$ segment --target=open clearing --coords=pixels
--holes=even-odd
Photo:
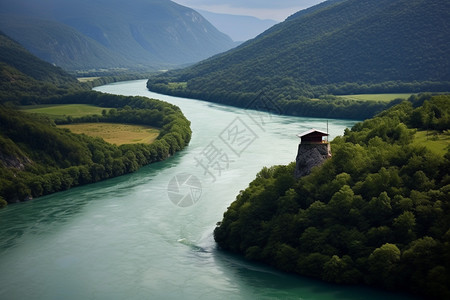
[[[59,125],[58,128],[68,128],[72,133],[83,134],[94,137],[100,137],[109,143],[117,145],[139,143],[151,143],[159,136],[159,130],[149,126],[112,123],[78,123],[74,124]],[[52,104],[50,105],[37,105],[21,106],[20,109],[26,112],[44,114],[53,119],[64,118],[70,116],[75,118],[93,114],[101,115],[103,110],[109,111],[110,108],[107,108],[84,104],[68,104],[58,105]]]
[[[119,145],[126,144],[143,143],[150,144],[159,136],[159,130],[150,126],[126,124],[108,123],[81,123],[79,124],[74,124],[60,125],[57,127],[69,129],[73,133],[81,134],[83,133],[89,136],[102,138],[109,143]]]
[[[53,119],[58,118],[70,116],[75,117],[80,117],[88,115],[92,115],[96,114],[101,115],[103,110],[109,111],[110,108],[106,108],[92,105],[82,104],[64,104],[58,105],[52,104],[50,105],[33,105],[21,106],[20,109],[27,112],[33,113],[37,113],[46,115]]]
[[[395,94],[364,94],[346,95],[342,95],[338,96],[338,97],[350,100],[369,101],[378,101],[389,102],[395,99],[408,99],[411,95],[415,95],[414,94],[408,93],[399,93]]]
[[[427,137],[427,131],[417,131],[414,137],[414,143],[418,145],[424,146],[430,150],[435,153],[444,156],[447,150],[450,145],[450,133],[448,132],[443,134],[439,134],[433,131],[429,131]]]
[[[102,77],[80,77],[76,79],[80,82],[88,82],[93,81]]]

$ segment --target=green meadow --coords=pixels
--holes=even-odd
[[[102,77],[80,77],[76,79],[78,80],[78,81],[83,83],[86,82],[94,81],[95,80],[100,78]]]
[[[99,137],[109,143],[118,145],[127,144],[143,143],[150,144],[159,136],[159,130],[149,126],[112,123],[81,123],[79,124],[58,125],[59,128],[65,128],[76,134],[85,134],[94,137]]]
[[[408,93],[394,93],[390,94],[364,94],[346,95],[342,95],[338,96],[338,97],[349,100],[370,101],[378,101],[389,102],[395,99],[407,99],[414,94]]]
[[[414,144],[424,146],[430,150],[435,153],[444,156],[447,150],[450,145],[450,131],[447,130],[442,134],[435,131],[417,131],[414,137]]]
[[[65,128],[77,134],[85,134],[94,137],[99,137],[110,143],[118,145],[140,143],[151,143],[159,136],[159,130],[149,126],[111,123],[81,123],[77,124],[58,125],[59,128]],[[100,107],[92,105],[80,104],[52,105],[33,105],[20,107],[20,109],[26,112],[35,113],[46,115],[53,119],[55,119],[69,116],[74,117],[82,117],[87,115],[102,114],[103,110],[109,111],[109,108]]]
[[[82,104],[66,104],[58,105],[53,104],[49,105],[33,105],[21,106],[20,109],[26,112],[43,114],[48,116],[53,119],[57,118],[70,116],[75,117],[80,117],[88,115],[101,114],[103,110],[109,111],[109,108],[100,107],[92,105]]]

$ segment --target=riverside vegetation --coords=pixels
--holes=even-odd
[[[393,290],[404,290],[431,298],[450,299],[450,194],[450,150],[448,143],[444,153],[438,154],[432,150],[434,141],[430,133],[448,135],[450,127],[450,95],[431,96],[424,95],[419,97],[415,96],[383,112],[374,118],[357,124],[350,130],[346,130],[344,136],[335,138],[332,142],[333,157],[319,167],[314,168],[311,174],[296,180],[293,175],[295,164],[262,168],[248,188],[241,192],[225,213],[214,232],[215,240],[222,249],[243,254],[248,259],[264,262],[283,270],[342,284],[366,284]],[[415,131],[429,131],[430,139],[422,144],[414,143]]]
[[[191,135],[190,124],[177,106],[158,100],[141,97],[129,97],[112,95],[89,91],[74,78],[62,70],[40,60],[30,54],[19,45],[0,33],[0,202],[0,206],[67,189],[74,186],[95,182],[135,171],[144,165],[165,159],[183,148],[189,143]],[[159,129],[159,136],[152,144],[126,144],[119,146],[107,143],[101,139],[72,133],[68,130],[57,128],[56,124],[76,124],[94,122],[125,123],[151,126]],[[43,115],[26,113],[15,109],[19,105],[22,110],[24,105],[41,105],[43,104],[88,104],[104,108],[100,114],[78,116],[63,116],[52,118]]]
[[[108,112],[101,115],[92,115],[76,118],[69,117],[54,121],[42,116],[28,114],[8,108],[0,106],[0,130],[1,163],[0,195],[10,203],[32,197],[36,197],[62,190],[81,184],[90,183],[135,171],[142,166],[168,157],[188,144],[191,136],[190,123],[183,115],[178,107],[157,100],[140,97],[126,97],[89,92],[45,100],[46,103],[90,103],[105,107],[112,107]],[[104,142],[102,139],[73,134],[69,131],[58,128],[54,124],[86,123],[87,122],[104,122],[138,124],[160,128],[160,136],[151,144],[128,144],[117,146]]]

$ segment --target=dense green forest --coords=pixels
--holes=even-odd
[[[244,107],[251,107],[252,103],[261,93],[276,104],[280,113],[304,116],[366,119],[390,106],[385,103],[340,102],[327,95],[370,93],[389,93],[446,92],[450,90],[450,2],[446,0],[338,0],[326,2],[295,14],[282,23],[276,25],[257,37],[231,50],[184,69],[171,71],[149,79],[147,87],[154,91]]]
[[[293,176],[295,165],[266,167],[261,170],[248,188],[241,192],[225,213],[214,232],[215,240],[222,249],[243,254],[248,259],[265,262],[282,270],[341,284],[365,284],[392,290],[402,290],[437,299],[450,299],[450,147],[443,156],[436,154],[423,145],[414,142],[414,134],[418,129],[448,135],[450,127],[450,95],[431,96],[423,95],[412,97],[373,118],[357,124],[350,130],[346,130],[344,136],[335,138],[331,143],[332,157],[321,166],[313,169],[312,173],[297,180]]]
[[[0,206],[67,189],[74,186],[94,182],[132,172],[144,165],[167,158],[183,148],[189,143],[191,135],[190,124],[178,107],[162,101],[140,97],[129,97],[105,94],[89,91],[89,84],[81,84],[77,79],[60,69],[33,56],[21,46],[0,32]],[[160,129],[160,133],[156,141],[151,144],[138,144],[118,146],[106,143],[102,139],[73,134],[66,130],[57,128],[55,124],[67,124],[76,122],[107,122],[149,125]],[[16,105],[27,105],[29,104],[90,104],[110,108],[99,115],[76,118],[70,116],[53,121],[46,117],[21,112],[15,109]],[[91,84],[99,84],[99,80]]]

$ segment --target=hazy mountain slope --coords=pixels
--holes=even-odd
[[[81,89],[80,85],[76,79],[61,69],[39,59],[30,53],[19,44],[0,32],[0,103],[8,101],[15,101],[21,98],[29,98],[35,95],[46,96],[66,93],[70,90]]]
[[[69,0],[65,1],[43,0],[38,2],[30,0],[17,0],[10,4],[4,0],[0,1],[0,9],[4,14],[25,16],[60,22],[72,27],[101,44],[120,57],[132,62],[133,66],[140,65],[148,66],[192,63],[229,49],[234,45],[232,40],[227,36],[219,31],[195,11],[168,0],[134,0],[130,1],[114,0]],[[26,35],[27,29],[23,28],[22,33],[17,33],[12,37],[19,39],[19,35]],[[55,45],[55,52],[64,52],[60,45]]]
[[[32,53],[44,60],[68,70],[91,69],[105,68],[124,67],[131,65],[131,61],[125,59],[121,55],[110,50],[96,41],[82,34],[73,28],[58,22],[42,20],[33,18],[21,17],[13,17],[5,15],[0,15],[0,26],[8,36],[15,36],[17,40]]]
[[[211,99],[220,94],[223,102],[235,102],[236,98],[225,98],[232,92],[241,95],[248,93],[255,95],[262,90],[271,91],[270,96],[282,100],[298,99],[299,95],[314,97],[324,94],[333,93],[393,91],[408,91],[434,88],[450,88],[450,2],[443,0],[381,0],[377,1],[365,0],[327,1],[326,2],[296,14],[281,23],[274,26],[258,37],[230,51],[180,71],[166,74],[148,83],[153,89],[152,82],[162,83],[166,80],[187,82],[186,95],[191,94]]]
[[[240,15],[220,14],[202,10],[196,10],[201,14],[218,29],[223,32],[229,36],[235,41],[245,41],[253,38],[260,34],[277,23],[277,21],[268,19],[263,20],[255,17],[249,16]]]

